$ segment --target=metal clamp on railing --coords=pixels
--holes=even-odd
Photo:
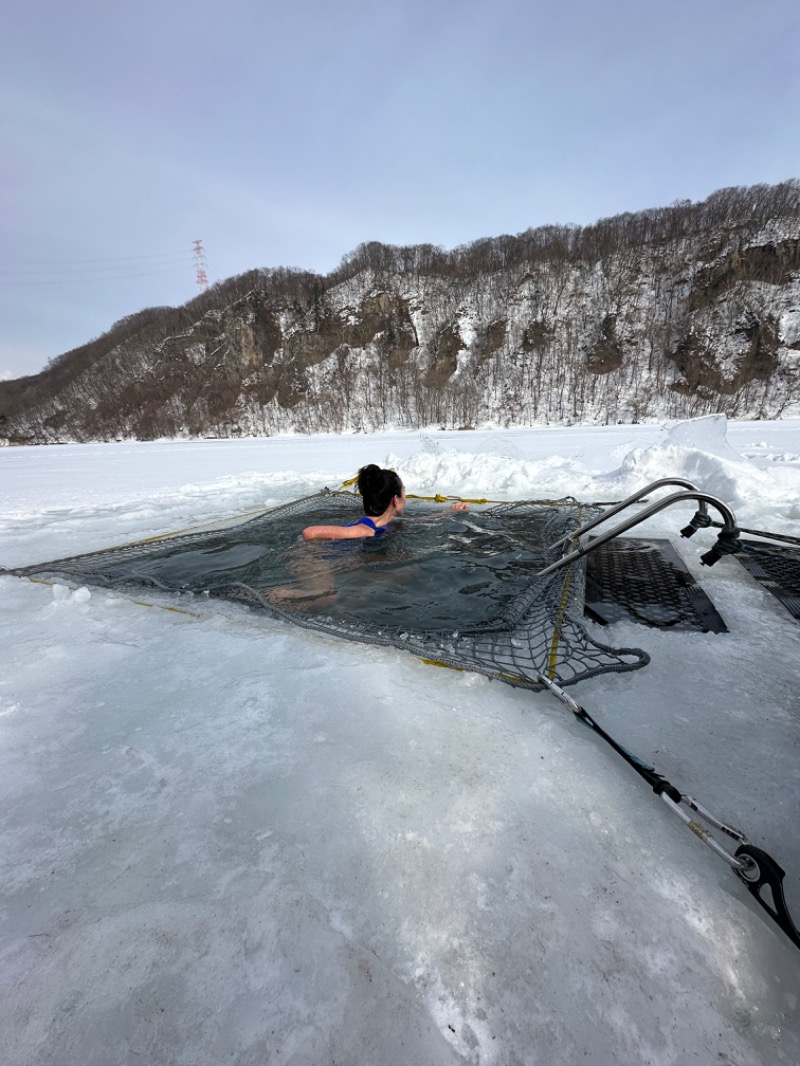
[[[540,577],[569,564],[591,553],[606,543],[666,508],[675,504],[691,500],[710,505],[718,510],[723,520],[723,528],[718,537],[717,545],[700,558],[703,565],[712,565],[725,554],[729,554],[739,550],[739,535],[734,514],[726,504],[709,494],[696,490],[672,494],[652,504],[643,511],[632,517],[625,520],[608,532],[602,534],[585,547],[576,549],[542,570],[536,576]],[[587,530],[588,526],[578,531],[568,539],[573,539]],[[564,540],[550,546],[555,548]]]
[[[676,802],[665,790],[659,790],[660,797],[671,811],[690,829],[719,856],[738,872],[743,873],[746,864],[728,851],[710,834],[709,830],[680,807],[679,802],[685,804],[710,826],[728,835],[741,844],[748,843],[743,833],[728,826],[714,817],[710,812],[688,795],[680,794],[680,801]]]

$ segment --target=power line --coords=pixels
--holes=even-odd
[[[5,279],[0,276],[0,287],[10,286],[24,286],[86,284],[101,282],[160,276],[171,274],[186,273],[185,265],[180,267],[173,267],[163,270],[129,274],[109,274],[86,277],[82,276],[68,276],[57,278],[38,277],[34,276],[29,278],[11,277]]]
[[[126,256],[100,257],[57,259],[50,257],[44,258],[4,260],[0,259],[0,267],[9,265],[16,266],[62,265],[89,264],[95,263],[104,264],[124,263],[132,261],[170,257],[174,259],[179,253],[174,249],[162,251]],[[184,258],[183,252],[179,254]]]
[[[194,241],[192,256],[172,250],[111,257],[98,257],[73,260],[31,259],[0,260],[0,288],[72,285],[81,285],[188,273],[187,268],[190,264],[194,268],[196,284],[203,288],[208,287],[207,262],[201,241]]]
[[[33,279],[49,277],[68,277],[77,273],[82,277],[87,276],[113,274],[120,270],[135,270],[146,268],[149,264],[120,263],[112,267],[70,267],[35,270],[31,269],[18,271],[4,270],[0,266],[0,279]],[[165,267],[170,268],[182,265],[182,268],[191,263],[191,259],[186,257],[179,259],[173,259],[151,264],[155,267]]]

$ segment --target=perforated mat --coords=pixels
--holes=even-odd
[[[620,537],[602,545],[588,556],[586,581],[585,610],[587,616],[607,625],[624,619],[651,627],[721,633],[728,632],[727,626],[709,598],[693,577],[668,541],[664,540],[649,541]]]
[[[795,619],[800,619],[800,550],[786,546],[742,539],[741,544],[741,551],[735,556],[748,572],[785,606]]]

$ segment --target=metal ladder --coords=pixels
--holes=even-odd
[[[681,530],[681,537],[691,537],[699,529],[711,526],[712,520],[708,513],[709,505],[715,508],[722,516],[722,526],[715,545],[700,558],[703,565],[712,566],[725,555],[734,553],[740,550],[739,534],[734,513],[724,502],[700,490],[690,482],[676,477],[654,481],[584,525],[549,545],[549,551],[576,543],[585,534],[633,505],[653,491],[666,485],[683,487],[684,491],[673,493],[651,504],[644,510],[624,519],[612,529],[595,538],[586,546],[573,549],[537,574],[541,577],[584,557],[623,533],[670,506],[688,501],[696,501],[699,505],[694,516],[688,525]]]

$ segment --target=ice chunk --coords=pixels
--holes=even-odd
[[[743,462],[743,457],[731,447],[727,439],[727,420],[725,414],[714,414],[678,423],[668,431],[665,443],[669,445],[677,445],[699,450],[735,462]]]

